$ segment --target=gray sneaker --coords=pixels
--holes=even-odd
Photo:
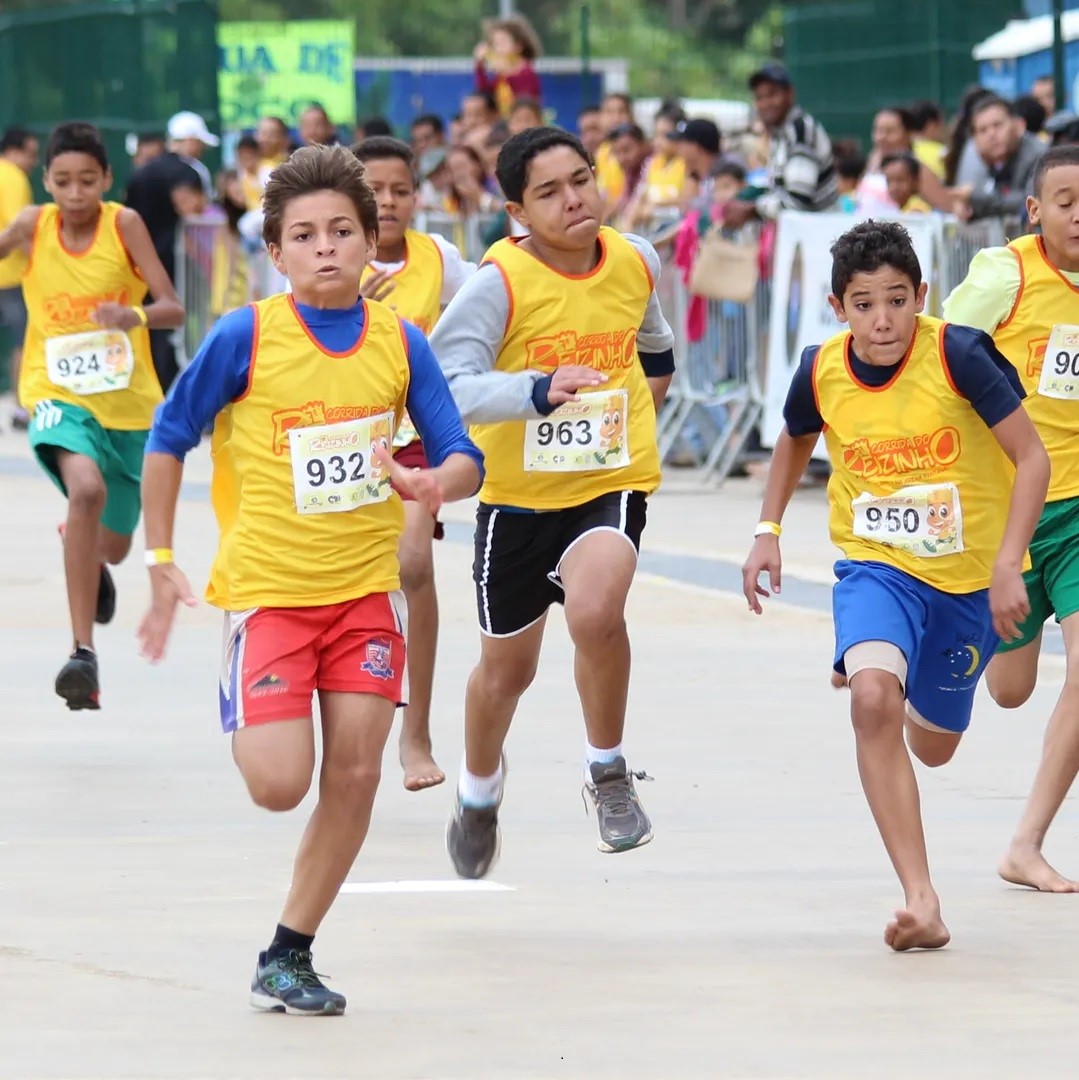
[[[485,877],[497,861],[500,850],[500,832],[498,826],[498,813],[504,792],[500,791],[497,803],[492,806],[476,808],[463,805],[459,791],[456,797],[455,808],[447,829],[446,838],[447,849],[457,875],[466,879],[479,879]],[[506,771],[506,760],[503,754],[501,765],[503,776],[503,791]]]
[[[589,776],[584,785],[596,808],[600,838],[598,845],[600,852],[614,853],[633,849],[649,842],[653,838],[651,823],[641,804],[635,789],[634,779],[651,780],[645,772],[629,772],[624,757],[619,756],[615,761],[608,763],[592,763],[589,767]]]

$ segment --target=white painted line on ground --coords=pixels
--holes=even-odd
[[[496,892],[515,891],[514,887],[484,880],[458,880],[425,880],[369,882],[346,882],[340,889],[341,894],[396,893],[431,893]]]
[[[745,600],[740,591],[720,589],[712,586],[702,585],[644,571],[637,570],[635,579],[646,583],[681,591],[728,600],[733,598]],[[778,608],[780,604],[783,611],[790,611],[830,618],[830,612],[825,609],[794,603],[784,599],[776,602]],[[769,601],[765,600],[765,606]]]

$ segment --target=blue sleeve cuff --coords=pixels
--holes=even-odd
[[[650,353],[638,352],[639,357],[646,376],[650,378],[664,377],[675,374],[675,362],[673,348],[657,353]]]
[[[532,391],[532,402],[537,412],[543,416],[547,416],[554,412],[557,406],[550,403],[548,396],[553,380],[553,374],[541,378],[535,382]]]

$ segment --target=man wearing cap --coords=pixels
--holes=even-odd
[[[748,86],[753,93],[757,113],[768,132],[770,144],[769,172],[771,189],[752,202],[733,201],[727,205],[724,220],[728,226],[737,227],[754,218],[775,219],[782,210],[821,211],[833,208],[837,199],[836,177],[831,142],[824,128],[796,104],[794,90],[789,74],[780,64],[768,63],[752,74]]]
[[[720,161],[721,137],[717,125],[709,119],[698,118],[681,121],[676,127],[672,136],[677,154],[684,160],[686,175],[698,183],[698,198],[706,204],[711,202],[712,173]]]
[[[219,146],[219,139],[209,132],[203,118],[195,113],[187,111],[175,114],[168,122],[168,150],[131,174],[124,202],[142,217],[149,231],[160,261],[175,284],[175,246],[178,217],[172,199],[173,189],[194,177],[210,198],[213,193],[212,177],[201,159],[206,148]],[[178,371],[171,330],[150,330],[152,360],[163,390],[167,392]]]

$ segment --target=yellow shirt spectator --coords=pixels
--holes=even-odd
[[[608,208],[615,206],[622,197],[625,185],[625,179],[622,168],[615,159],[609,142],[604,142],[598,149],[595,156],[595,171],[598,187],[605,197]]]
[[[27,175],[19,166],[8,160],[0,157],[0,230],[7,228],[22,209],[31,204],[33,200],[31,188]],[[0,261],[0,289],[17,287],[21,282],[27,263],[26,253],[19,251],[15,251]]]

